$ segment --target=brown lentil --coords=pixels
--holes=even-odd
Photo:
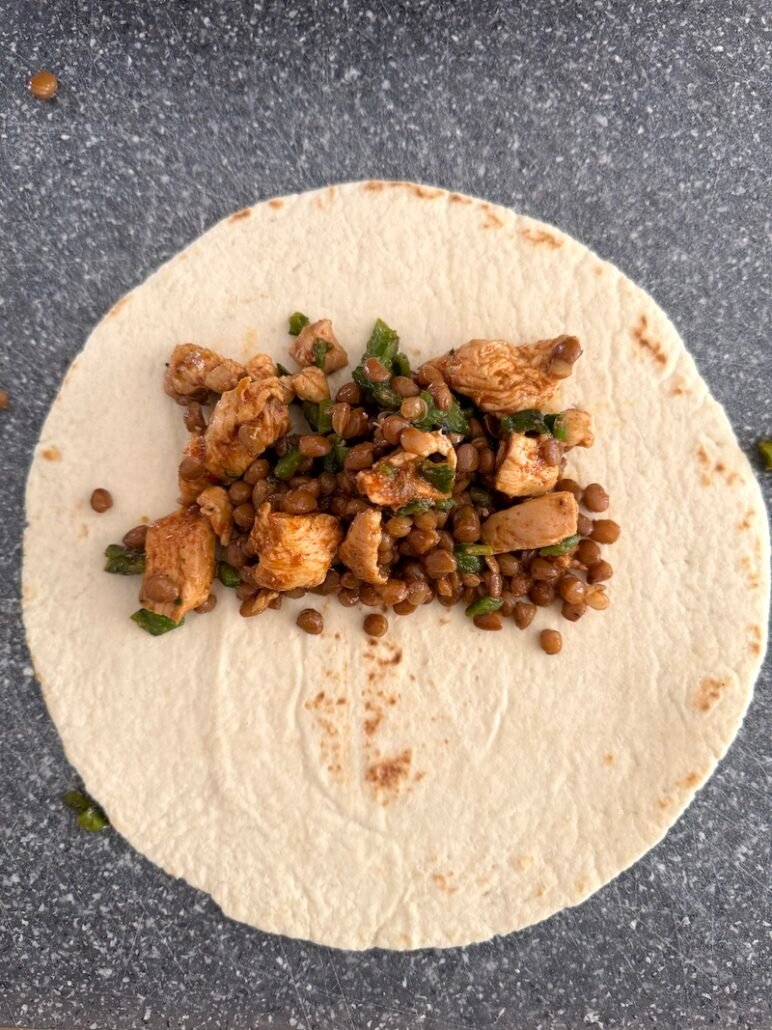
[[[437,548],[428,553],[424,559],[424,567],[429,577],[433,579],[438,579],[451,573],[456,571],[456,561],[455,557],[451,552]]]
[[[437,513],[431,510],[429,511],[420,513],[413,516],[414,525],[417,529],[424,530],[434,530],[437,526]]]
[[[392,605],[402,602],[407,596],[407,586],[403,581],[396,579],[390,579],[380,588],[381,598],[384,604],[388,605]]]
[[[560,465],[563,457],[563,452],[560,443],[555,439],[550,438],[541,442],[540,449],[541,456],[546,464],[551,467],[556,467]]]
[[[488,570],[483,574],[482,579],[485,589],[486,594],[492,597],[496,598],[500,597],[503,586],[503,581],[500,574]]]
[[[539,638],[540,646],[547,654],[552,655],[559,653],[562,647],[562,637],[559,631],[550,629],[545,629],[540,632]]]
[[[382,362],[375,357],[370,357],[364,363],[363,370],[365,375],[370,382],[383,383],[387,381],[391,378],[389,370],[384,366]]]
[[[337,434],[342,436],[347,425],[351,414],[351,404],[339,401],[331,406],[330,411],[331,424],[333,429]]]
[[[103,513],[113,507],[113,498],[109,491],[103,488],[97,488],[92,493],[90,499],[90,504],[93,510],[98,513]]]
[[[588,567],[596,562],[600,559],[601,551],[599,545],[594,541],[587,539],[582,539],[577,547],[574,557],[583,565]]]
[[[593,530],[593,521],[583,514],[579,513],[577,520],[577,534],[582,537],[589,537]]]
[[[409,615],[417,610],[417,606],[410,602],[412,601],[406,599],[393,605],[392,609],[394,613],[401,616]]]
[[[329,570],[322,584],[315,590],[324,596],[336,593],[340,588],[340,574],[334,570]]]
[[[474,616],[473,621],[476,627],[483,630],[495,631],[503,629],[503,621],[501,615],[497,612]]]
[[[424,555],[437,545],[439,538],[438,532],[430,530],[413,529],[407,537],[407,541],[413,553],[420,556]]]
[[[556,483],[555,490],[557,492],[562,492],[566,491],[573,494],[578,502],[582,496],[582,487],[574,480],[569,478],[565,478],[560,480]]]
[[[266,479],[269,475],[271,471],[271,467],[268,461],[262,458],[258,458],[251,464],[244,474],[243,477],[246,482],[254,486],[259,481]]]
[[[504,576],[510,577],[518,574],[521,570],[521,563],[514,555],[507,553],[497,555],[499,570]]]
[[[161,573],[146,578],[142,588],[143,596],[157,603],[168,603],[173,602],[179,598],[179,590],[171,578]]]
[[[585,585],[577,576],[569,574],[563,577],[558,584],[558,592],[565,602],[574,605],[583,603],[585,595]]]
[[[470,505],[465,505],[455,510],[453,517],[453,538],[460,543],[474,543],[480,539],[481,531],[480,517],[475,509]]]
[[[561,607],[561,615],[569,621],[576,621],[584,615],[587,609],[587,604],[583,602],[579,603],[570,603],[564,601]]]
[[[516,601],[515,597],[510,591],[502,591],[500,596],[502,603],[499,612],[502,616],[507,617],[513,614]]]
[[[178,471],[180,478],[187,480],[194,480],[203,476],[206,472],[204,465],[195,457],[188,455],[181,460]]]
[[[550,582],[557,580],[560,576],[561,572],[560,568],[548,560],[542,557],[536,557],[531,560],[529,568],[531,577],[535,580]]]
[[[418,396],[420,392],[420,388],[413,380],[405,376],[399,375],[392,378],[390,386],[397,394],[403,398]]]
[[[409,396],[402,401],[400,408],[401,415],[410,422],[419,421],[425,417],[428,412],[428,407],[425,401],[419,396]]]
[[[605,588],[601,585],[592,586],[586,591],[585,600],[587,605],[595,610],[605,610],[609,607],[610,599],[605,592]]]
[[[28,88],[31,94],[38,99],[45,100],[53,100],[58,90],[58,79],[54,73],[46,70],[40,70],[30,77],[28,84]]]
[[[408,600],[414,605],[418,606],[424,603],[432,597],[432,588],[423,580],[414,579],[407,582]]]
[[[387,618],[380,614],[370,614],[365,617],[363,624],[364,630],[369,636],[380,637],[385,635],[388,630],[389,626]]]
[[[591,483],[585,489],[582,498],[582,502],[585,508],[593,512],[602,512],[608,509],[609,501],[609,496],[603,487],[597,483]]]
[[[319,478],[320,493],[323,497],[327,497],[334,493],[337,488],[337,480],[335,475],[324,471]]]
[[[525,596],[529,591],[533,582],[531,577],[526,572],[521,572],[510,578],[510,588],[513,594],[518,597]]]
[[[242,568],[245,564],[246,559],[239,541],[232,541],[226,547],[224,553],[226,562],[233,567],[237,569]]]
[[[232,503],[237,506],[251,499],[252,493],[252,486],[244,481],[240,480],[233,483],[228,490],[229,497]]]
[[[355,406],[361,404],[363,398],[361,388],[355,383],[350,381],[342,385],[337,392],[335,399],[337,402],[346,403],[351,406]]]
[[[261,479],[256,482],[252,491],[252,504],[257,509],[261,504],[265,502],[270,495],[275,492],[276,484],[266,479]]]
[[[202,604],[195,608],[195,611],[199,614],[205,614],[211,612],[216,607],[217,601],[217,596],[211,592]]]
[[[298,442],[298,448],[300,452],[304,457],[315,458],[323,457],[330,453],[332,446],[330,440],[323,436],[318,434],[309,434],[301,436]]]
[[[438,547],[443,550],[453,552],[455,548],[453,537],[448,531],[443,529],[439,534]]]
[[[611,544],[617,541],[621,533],[621,528],[615,521],[608,519],[594,520],[592,525],[591,538],[595,541],[602,544]]]
[[[381,430],[385,440],[390,444],[396,446],[399,444],[402,432],[410,426],[409,421],[400,415],[395,414],[387,417],[381,425]]]
[[[450,408],[453,398],[450,389],[444,381],[433,381],[428,385],[427,390],[439,410],[446,411]]]
[[[413,525],[411,518],[407,516],[394,516],[385,523],[385,528],[389,535],[396,539],[400,539],[407,536],[411,532]]]
[[[356,445],[350,449],[344,464],[345,471],[350,472],[354,472],[369,468],[373,465],[373,443],[362,443]]]
[[[555,595],[555,590],[553,584],[543,581],[539,581],[534,583],[530,590],[528,595],[531,601],[538,606],[545,607],[549,605],[553,602]]]
[[[324,628],[324,623],[323,616],[316,609],[310,608],[305,608],[299,613],[296,620],[296,624],[307,633],[313,635],[317,635],[322,633]]]
[[[613,574],[613,568],[606,560],[600,560],[588,567],[587,578],[588,583],[593,584],[610,579]]]
[[[316,498],[312,492],[304,487],[300,487],[295,489],[291,489],[282,499],[281,506],[283,512],[296,515],[309,513],[315,510],[317,506],[317,502]]]
[[[140,550],[144,550],[148,529],[148,525],[138,525],[127,532],[122,539],[124,546],[130,549]]]
[[[337,594],[337,598],[340,604],[346,607],[354,607],[359,601],[359,591],[357,590],[341,589]]]
[[[366,434],[370,427],[370,420],[365,410],[361,408],[357,408],[352,410],[348,420],[342,433],[343,439],[349,439]]]
[[[486,446],[479,451],[479,473],[484,476],[493,473],[496,463],[496,459],[493,450]]]
[[[532,622],[535,615],[536,609],[535,605],[527,602],[517,601],[514,607],[513,615],[516,625],[521,629],[525,629]]]
[[[233,520],[236,525],[244,529],[251,529],[255,518],[255,508],[252,503],[247,502],[236,506],[233,511]]]
[[[184,424],[190,433],[198,433],[203,432],[206,428],[206,422],[201,404],[197,402],[191,402],[186,408],[183,417]]]
[[[459,476],[468,474],[477,470],[480,462],[478,449],[470,443],[464,443],[457,449],[457,465],[456,472]]]

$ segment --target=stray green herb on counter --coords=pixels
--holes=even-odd
[[[109,819],[103,809],[91,798],[85,792],[77,790],[71,790],[64,793],[61,798],[63,804],[77,814],[77,821],[81,828],[89,832],[98,832],[110,825]]]

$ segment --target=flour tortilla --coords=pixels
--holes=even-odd
[[[35,667],[68,756],[121,834],[164,870],[211,894],[227,915],[260,928],[343,948],[451,946],[517,930],[585,899],[659,841],[716,766],[740,726],[765,649],[769,544],[761,494],[721,407],[710,395],[674,328],[654,301],[613,267],[556,229],[478,200],[408,183],[354,183],[259,204],[223,220],[113,307],[71,367],[42,432],[29,479],[23,577],[24,615]],[[413,363],[477,336],[526,342],[567,332],[581,337],[585,351],[563,400],[593,412],[597,444],[591,451],[570,454],[569,475],[606,485],[624,534],[608,555],[615,568],[610,609],[569,625],[555,609],[540,610],[530,630],[482,634],[457,610],[430,605],[408,619],[392,617],[390,635],[375,644],[361,631],[364,611],[312,596],[326,622],[323,637],[309,637],[293,625],[303,599],[252,620],[240,619],[232,593],[220,588],[217,610],[158,640],[144,634],[127,617],[136,607],[138,580],[103,574],[102,550],[140,520],[175,509],[177,466],[186,437],[179,409],[161,391],[163,366],[174,344],[192,340],[240,360],[262,350],[287,364],[287,315],[296,308],[331,321],[355,361],[377,315],[398,329]],[[536,639],[542,627],[559,627],[565,642],[559,657],[545,656]],[[96,485],[111,490],[116,504],[106,515],[92,513],[87,498]]]

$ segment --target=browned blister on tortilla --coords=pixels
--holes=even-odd
[[[140,601],[143,607],[178,622],[191,610],[202,604],[209,595],[215,572],[215,534],[208,520],[194,506],[179,510],[151,524],[148,528],[145,546],[145,571],[140,592]],[[178,600],[173,602],[157,602],[146,596],[145,587],[152,576],[166,576],[178,590]]]

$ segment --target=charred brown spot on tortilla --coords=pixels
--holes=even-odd
[[[251,216],[252,212],[251,208],[244,208],[232,214],[228,219],[230,223],[232,223],[240,221]]]
[[[450,194],[449,198],[450,202],[455,203],[460,203],[466,205],[473,203],[472,199],[464,195],[455,192]]]
[[[533,898],[538,899],[542,898],[546,892],[546,886],[543,884],[538,884],[533,893]]]
[[[651,335],[648,326],[648,319],[645,314],[641,314],[638,322],[630,331],[632,337],[635,341],[642,349],[650,354],[658,364],[663,365],[667,364],[667,356],[664,349],[659,341]]]
[[[412,759],[412,749],[405,749],[399,754],[372,762],[365,771],[365,780],[372,788],[383,804],[387,804],[398,796],[410,778]]]
[[[504,223],[494,211],[488,203],[483,203],[481,207],[484,213],[484,216],[483,229],[502,228]]]
[[[696,771],[691,771],[677,781],[677,786],[686,790],[692,789],[699,785],[705,777],[705,774],[702,774]]]
[[[589,882],[581,878],[576,880],[574,886],[576,891],[580,894],[586,893],[589,889]]]
[[[78,538],[85,538],[89,536],[90,530],[87,524],[81,523],[78,528]]]
[[[692,707],[701,713],[708,713],[719,703],[725,693],[731,686],[732,681],[726,677],[704,677],[699,683],[691,701]]]
[[[749,649],[752,654],[757,655],[761,654],[761,643],[763,635],[763,631],[761,627],[756,625],[750,625],[749,630],[750,640],[749,645]]]
[[[121,312],[127,305],[132,298],[132,294],[127,294],[116,302],[109,311],[106,318],[110,319],[113,318]]]
[[[749,590],[758,590],[761,586],[761,578],[760,569],[752,557],[746,554],[741,556],[740,562],[741,568],[745,576],[747,586]]]
[[[740,532],[750,529],[756,517],[756,513],[754,509],[750,508],[745,513],[742,520],[738,523],[737,528]]]
[[[602,758],[603,764],[608,767],[612,766],[615,762],[615,756],[611,753],[605,753]]]
[[[672,396],[687,396],[691,394],[691,391],[685,381],[679,378],[670,388],[669,393]]]
[[[593,272],[596,277],[601,277],[604,273],[604,267],[602,264],[598,264],[593,267]]]
[[[365,183],[365,190],[373,192],[380,192],[386,188],[385,182],[378,180],[372,180]]]
[[[452,871],[450,872],[436,872],[431,874],[431,879],[436,885],[440,891],[450,894],[454,893],[458,890],[458,886],[452,883],[452,879],[454,875]]]
[[[697,457],[701,470],[700,477],[700,481],[703,486],[709,486],[712,482],[712,477],[711,473],[712,467],[712,462],[710,456],[704,446],[700,444],[697,449]]]
[[[563,244],[562,240],[550,233],[544,230],[532,228],[525,228],[520,230],[520,235],[535,245],[544,245],[551,249],[559,249]]]
[[[49,445],[42,450],[41,455],[44,460],[51,462],[56,462],[60,461],[62,457],[62,453],[56,445]]]
[[[274,198],[268,201],[268,206],[274,209],[280,209],[284,205],[284,201],[280,198]]]
[[[662,811],[666,811],[672,807],[673,801],[668,797],[658,798],[656,803],[658,808]]]

